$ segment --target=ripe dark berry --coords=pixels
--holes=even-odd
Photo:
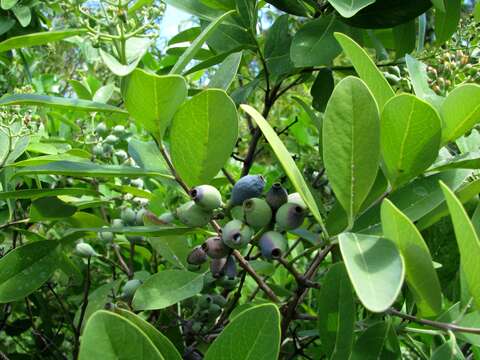
[[[281,257],[285,251],[287,246],[287,242],[284,236],[278,232],[274,231],[269,231],[262,235],[259,241],[259,246],[261,250],[262,256],[268,259],[276,259]]]
[[[231,193],[230,205],[233,206],[242,204],[247,199],[261,196],[265,186],[265,180],[262,176],[258,175],[248,175],[241,178],[234,186]]]
[[[273,210],[280,208],[283,204],[287,202],[288,198],[288,194],[285,188],[279,183],[274,183],[266,195],[266,200],[267,202]]]

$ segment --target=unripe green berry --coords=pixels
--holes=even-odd
[[[262,199],[258,198],[253,198],[246,200],[243,204],[244,213],[245,218],[245,222],[252,227],[257,230],[263,227],[268,225],[272,219],[272,210],[266,201]]]
[[[122,125],[117,125],[112,129],[112,133],[118,137],[122,138],[125,134],[125,127]]]
[[[212,216],[211,212],[205,210],[194,203],[194,201],[190,201],[182,205],[177,209],[176,213],[179,220],[184,224],[190,227],[202,227],[208,224],[211,220]]]
[[[213,299],[209,294],[200,296],[199,300],[198,301],[198,306],[202,309],[208,309],[212,303],[213,301]]]
[[[221,311],[222,311],[220,306],[214,303],[211,303],[209,309],[209,316],[213,318],[215,318],[220,315]]]
[[[112,222],[112,227],[116,228],[120,228],[124,226],[122,219],[113,219]]]
[[[219,208],[222,204],[222,200],[220,192],[214,187],[209,185],[201,185],[196,187],[191,190],[190,194],[193,200],[197,205],[206,210],[209,211]]]
[[[96,256],[98,255],[94,249],[93,248],[93,247],[86,243],[78,243],[75,248],[75,251],[79,256],[87,258]]]
[[[206,253],[210,258],[221,258],[225,257],[229,254],[230,250],[223,242],[221,238],[217,236],[213,237],[211,237],[206,240],[202,246],[202,247]]]
[[[104,154],[103,146],[100,144],[96,144],[92,149],[92,154],[98,157],[102,157]]]
[[[124,224],[128,225],[126,226],[131,226],[135,225],[136,217],[136,213],[133,209],[129,208],[126,208],[122,210],[121,214],[121,218]]]
[[[187,262],[192,265],[200,265],[206,262],[208,258],[206,253],[202,247],[203,246],[196,246],[190,253],[187,258]]]
[[[103,137],[108,134],[108,128],[106,124],[102,122],[98,124],[95,129],[95,133],[100,136]]]
[[[258,175],[248,175],[241,178],[234,186],[231,193],[230,205],[233,206],[242,204],[247,199],[261,196],[264,189],[265,184],[265,180],[262,176]]]
[[[108,242],[109,242],[113,241],[114,235],[112,232],[99,232],[98,234],[98,238],[103,241]]]
[[[259,241],[259,246],[261,250],[262,256],[268,259],[276,259],[281,257],[285,251],[287,247],[287,242],[285,238],[281,233],[274,231],[269,231],[262,235]]]
[[[222,230],[222,239],[225,245],[231,248],[235,249],[239,249],[247,245],[251,239],[253,235],[253,230],[249,226],[238,220],[232,220],[225,225]]]
[[[224,296],[216,294],[217,295],[213,295],[212,298],[213,302],[221,307],[224,307],[227,303],[227,301]]]
[[[112,134],[111,134],[107,136],[104,141],[107,144],[113,145],[116,144],[119,140],[120,139],[116,136]]]
[[[165,224],[170,224],[175,220],[175,216],[174,214],[170,212],[167,212],[162,214],[158,217],[158,221],[159,220]]]
[[[130,181],[130,185],[137,188],[143,188],[144,186],[144,181],[140,178],[136,178],[138,179],[134,179]]]
[[[117,159],[121,162],[122,162],[128,159],[128,154],[123,150],[116,150],[114,154]]]
[[[231,217],[234,219],[241,220],[239,221],[244,221],[244,215],[243,206],[237,205],[238,206],[234,206],[230,211]]]
[[[266,200],[267,202],[273,210],[276,210],[281,206],[288,201],[288,194],[286,190],[281,184],[281,183],[276,182],[278,183],[274,183],[266,195]]]
[[[275,217],[277,226],[282,230],[290,230],[295,229],[301,226],[304,220],[306,215],[306,211],[300,206],[294,203],[289,203],[282,205],[278,210]]]
[[[146,212],[147,211],[143,208],[136,212],[135,223],[136,226],[143,226],[144,224],[144,216]]]
[[[143,283],[139,280],[137,279],[133,279],[126,282],[122,289],[122,292],[121,297],[125,300],[131,300],[133,297],[136,291],[142,284]]]

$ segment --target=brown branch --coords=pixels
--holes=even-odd
[[[476,328],[466,327],[461,326],[450,323],[445,323],[432,320],[418,318],[412,315],[406,314],[398,311],[391,307],[387,312],[387,313],[410,321],[429,326],[446,331],[459,332],[469,333],[474,334],[480,334],[480,328]]]
[[[231,185],[235,185],[235,180],[231,174],[224,168],[222,168],[222,172],[230,183]]]
[[[280,258],[276,259],[285,269],[293,275],[297,283],[302,286],[308,288],[312,287],[315,288],[320,288],[319,284],[312,281],[308,279],[303,275],[298,272],[293,265],[284,258]]]
[[[128,266],[125,261],[119,250],[119,246],[116,244],[112,244],[112,247],[117,257],[124,272],[130,280],[133,278],[133,274]]]

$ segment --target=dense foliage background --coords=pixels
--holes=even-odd
[[[480,134],[477,128],[480,117],[480,3],[457,0],[176,0],[60,1],[0,0],[0,284],[0,359],[346,359],[480,359],[480,178]],[[163,38],[166,8],[177,8],[191,15],[172,38]]]

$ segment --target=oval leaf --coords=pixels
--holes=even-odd
[[[346,35],[341,33],[335,33],[334,36],[340,44],[343,50],[352,63],[360,78],[362,78],[372,92],[376,100],[380,110],[381,111],[386,102],[395,95],[393,90],[383,75],[376,66],[374,62],[363,48],[352,39]]]
[[[369,310],[373,312],[384,312],[391,306],[396,299],[401,289],[404,278],[404,266],[398,250],[393,242],[385,238],[369,235],[349,233],[343,233],[339,235],[340,249],[351,281],[358,296],[363,305]]]
[[[115,360],[120,358],[125,359],[154,360],[160,360],[164,359],[151,340],[136,325],[119,315],[109,312],[101,310],[93,314],[87,323],[82,338],[79,356],[79,360],[89,360],[94,359]]]
[[[179,270],[164,270],[148,278],[136,291],[132,304],[135,310],[148,310],[161,309],[198,294],[203,289],[203,274],[198,274],[187,271]]]
[[[0,303],[15,301],[22,299],[37,289],[48,280],[57,267],[59,258],[57,250],[58,242],[51,240],[45,241],[36,241],[17,248],[0,259]]]
[[[473,128],[480,120],[480,104],[478,100],[480,97],[480,86],[475,84],[465,84],[455,88],[447,97],[443,104],[441,111],[444,126],[442,136],[442,143],[445,144],[450,141],[455,140]]]
[[[413,294],[418,307],[422,316],[427,317],[435,316],[441,311],[442,303],[442,298],[440,284],[438,277],[434,268],[431,256],[429,250],[420,233],[410,219],[405,215],[389,200],[384,199],[381,209],[381,214],[383,231],[383,235],[387,238],[395,242],[405,263],[406,281]]]
[[[375,0],[328,0],[329,3],[339,12],[342,17],[348,18],[354,16],[357,12],[371,4],[375,2]]]
[[[171,154],[173,163],[180,175],[189,186],[194,186],[210,182],[223,166],[230,156],[235,146],[238,134],[238,117],[235,105],[228,95],[223,90],[213,89],[207,89],[184,103],[175,115],[173,120],[170,134],[171,140]]]
[[[401,94],[388,101],[381,115],[381,149],[386,175],[393,187],[396,188],[422,173],[426,169],[434,162],[438,154],[441,138],[441,121],[435,109],[427,103],[410,94]]]
[[[461,268],[469,291],[476,305],[477,309],[480,309],[480,241],[474,227],[461,203],[452,191],[442,182],[440,182],[452,219],[453,225],[460,254]]]
[[[225,359],[246,360],[271,359],[277,359],[280,348],[280,314],[277,307],[272,304],[266,304],[253,307],[241,313],[228,325],[224,329],[220,335],[212,344],[209,348],[205,356],[205,360],[221,360]]]
[[[7,51],[18,48],[24,48],[34,46],[43,45],[60,40],[85,33],[88,31],[85,29],[66,29],[64,30],[43,32],[11,37],[4,41],[0,43],[0,52]]]
[[[331,359],[348,359],[353,346],[355,317],[355,305],[352,286],[345,267],[343,263],[337,263],[331,266],[323,281],[321,289],[318,293],[318,305],[317,312],[319,316],[318,321],[319,336],[322,340],[322,345],[323,351]]]
[[[296,191],[300,194],[302,198],[314,217],[325,231],[323,220],[313,196],[308,186],[286,147],[280,139],[277,134],[264,118],[253,108],[247,105],[241,105],[241,108],[250,115],[262,132],[271,147],[289,179],[293,185]]]
[[[336,86],[327,105],[323,122],[323,154],[325,166],[329,181],[338,200],[347,213],[351,226],[355,216],[359,211],[362,205],[374,183],[378,169],[380,154],[380,130],[378,108],[371,93],[363,81],[354,77],[347,77]]]

